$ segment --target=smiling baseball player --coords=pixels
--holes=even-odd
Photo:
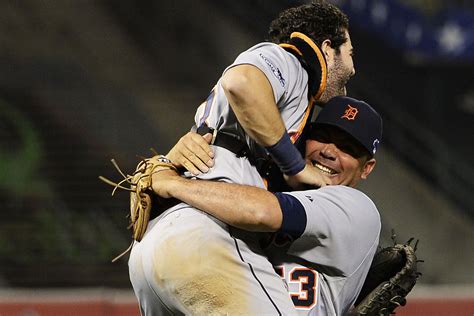
[[[411,246],[413,238],[404,244],[395,244],[380,249],[376,252],[380,230],[380,219],[377,210],[371,200],[361,192],[352,188],[371,173],[375,165],[374,156],[380,142],[383,124],[377,113],[366,103],[345,97],[334,97],[327,105],[308,129],[306,144],[306,157],[323,173],[329,175],[332,185],[317,190],[313,189],[288,193],[277,193],[273,196],[264,190],[244,186],[184,180],[175,173],[166,172],[153,176],[153,190],[163,197],[177,197],[230,224],[251,231],[276,231],[266,252],[276,271],[287,283],[289,293],[296,309],[292,314],[307,315],[391,315],[397,307],[406,305],[406,298],[420,277],[417,266],[418,260],[415,254],[418,242]],[[176,145],[193,144],[197,140],[187,135]],[[209,149],[203,138],[197,139],[205,142],[198,145],[205,149]],[[206,160],[209,156],[203,155],[199,158]]]
[[[313,315],[346,315],[354,303],[362,287],[378,245],[381,224],[379,214],[373,202],[363,193],[353,188],[362,180],[367,178],[375,166],[374,156],[382,135],[382,122],[380,116],[367,103],[346,97],[334,97],[323,109],[312,126],[306,142],[306,158],[316,166],[320,172],[329,176],[330,185],[323,188],[274,194],[259,188],[205,181],[186,180],[170,172],[161,172],[153,176],[153,190],[162,197],[173,197],[187,202],[233,226],[254,231],[275,231],[271,245],[265,251],[278,273],[288,283],[288,290],[295,308],[290,314]]]
[[[202,134],[210,131],[213,135],[214,165],[208,173],[199,175],[199,179],[210,179],[249,185],[264,188],[264,182],[259,172],[260,161],[268,161],[268,153],[283,173],[297,182],[321,186],[328,182],[328,177],[306,162],[293,144],[300,136],[316,100],[324,102],[334,95],[345,93],[345,84],[354,73],[347,17],[334,6],[320,1],[284,11],[272,24],[270,34],[275,43],[261,43],[240,54],[232,65],[228,67],[207,99],[199,108],[195,117],[195,129]],[[294,312],[293,305],[281,279],[274,271],[261,249],[260,240],[256,234],[233,228],[187,204],[181,202],[150,221],[143,239],[134,245],[129,260],[130,278],[143,315],[189,314],[204,315],[216,314],[267,315],[290,314]],[[189,168],[187,160],[175,162]],[[208,198],[202,195],[203,202]]]

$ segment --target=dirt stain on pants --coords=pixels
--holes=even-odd
[[[174,235],[160,242],[155,248],[153,262],[155,280],[158,285],[164,288],[179,301],[193,315],[249,315],[248,297],[252,297],[252,293],[248,293],[248,267],[238,259],[235,247],[207,233],[205,229],[196,229],[183,236]]]

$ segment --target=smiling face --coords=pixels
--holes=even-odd
[[[366,149],[347,133],[336,127],[321,124],[312,128],[309,138],[306,143],[306,158],[321,172],[329,176],[332,185],[345,185],[355,187],[361,179],[366,179],[375,166],[375,159],[370,156]]]

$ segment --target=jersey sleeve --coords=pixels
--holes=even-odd
[[[277,233],[278,234],[288,235],[292,240],[299,238],[303,233],[306,227],[307,221],[306,211],[303,206],[298,199],[291,195],[283,193],[274,193],[278,200],[282,211],[282,223],[281,227]]]
[[[269,81],[273,89],[273,93],[275,98],[275,102],[279,105],[279,100],[284,97],[285,93],[288,87],[289,66],[293,63],[289,62],[289,55],[281,49],[278,45],[271,43],[261,43],[246,51],[241,53],[236,59],[233,64],[226,69],[227,70],[238,65],[246,64],[253,65],[263,72]]]
[[[300,191],[287,193],[297,199],[305,209],[307,221],[304,231],[298,239],[294,241],[288,250],[288,254],[297,256],[309,261],[336,269],[343,275],[349,275],[358,269],[359,264],[365,261],[366,257],[372,254],[374,249],[377,245],[381,227],[379,214],[373,202],[363,192],[344,186],[328,186],[318,190]]]

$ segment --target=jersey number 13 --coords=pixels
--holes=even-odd
[[[315,270],[303,267],[295,267],[286,272],[285,270],[285,266],[276,266],[275,269],[282,279],[283,279],[288,283],[290,296],[291,296],[293,303],[297,309],[310,309],[315,306],[317,302],[318,274]],[[295,286],[291,284],[296,284],[297,289],[295,292]]]

